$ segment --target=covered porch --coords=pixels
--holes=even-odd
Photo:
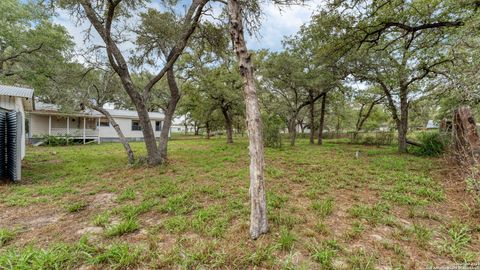
[[[64,137],[75,139],[81,139],[85,143],[92,140],[99,141],[99,130],[98,125],[99,121],[99,117],[94,115],[72,115],[50,114],[33,114],[31,117],[31,130],[30,128],[31,137],[35,137],[47,135],[51,136]]]

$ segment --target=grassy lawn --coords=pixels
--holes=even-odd
[[[249,240],[248,157],[247,140],[239,140],[233,145],[226,145],[223,139],[173,140],[169,146],[171,163],[159,168],[128,167],[121,144],[29,148],[23,169],[24,180],[21,184],[0,186],[0,268],[29,269],[137,269],[179,268],[278,269],[409,269],[437,265],[451,265],[457,262],[471,262],[480,260],[480,225],[468,205],[463,182],[448,177],[448,167],[443,160],[396,154],[394,147],[372,147],[349,145],[327,140],[324,146],[310,146],[302,139],[298,146],[267,150],[266,176],[270,232],[256,241]],[[139,154],[144,144],[136,143],[132,145]],[[360,151],[360,158],[355,158],[355,151]]]

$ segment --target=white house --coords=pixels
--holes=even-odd
[[[58,105],[37,102],[35,110],[29,113],[29,136],[30,142],[35,143],[41,141],[45,135],[56,136],[62,137],[67,136],[72,139],[83,140],[83,142],[90,141],[105,142],[118,141],[118,135],[105,116],[98,112],[93,110],[88,110],[70,113],[60,111]],[[128,110],[106,109],[112,116],[120,127],[125,137],[131,141],[142,141],[143,137],[137,112]],[[157,112],[150,112],[149,114],[152,126],[156,137],[159,137],[164,118],[163,113]]]
[[[25,111],[29,111],[33,110],[34,106],[34,98],[33,100],[34,93],[33,89],[23,87],[0,85],[0,110],[4,112],[13,111],[19,112],[21,116],[21,127],[19,132],[21,140],[20,139],[21,159],[23,159],[25,155],[25,144],[26,140],[25,125]]]

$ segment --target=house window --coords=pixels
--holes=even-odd
[[[155,121],[155,131],[161,131],[161,130],[162,124],[161,126],[161,121]]]
[[[100,119],[99,122],[99,126],[104,127],[109,127],[110,125],[109,121],[106,119]]]
[[[141,129],[141,128],[140,124],[138,120],[132,120],[132,126],[131,124],[132,131],[140,131]]]

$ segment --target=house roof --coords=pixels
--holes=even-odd
[[[83,111],[73,112],[64,112],[60,111],[59,105],[40,102],[37,102],[35,111],[31,112],[34,114],[53,115],[76,116],[84,116],[95,117],[100,118],[104,115],[94,110],[88,109]],[[120,118],[139,119],[137,111],[129,110],[105,109],[114,117]],[[164,118],[163,113],[157,112],[149,112],[149,115],[152,120],[163,120]]]
[[[0,96],[6,96],[21,97],[23,102],[24,108],[26,110],[32,110],[34,109],[33,98],[34,94],[34,90],[30,88],[13,86],[5,85],[0,84]]]
[[[138,118],[138,114],[137,111],[129,110],[108,109],[106,109],[113,117],[128,118]],[[151,119],[163,119],[164,117],[163,113],[157,112],[149,112],[149,115]]]

